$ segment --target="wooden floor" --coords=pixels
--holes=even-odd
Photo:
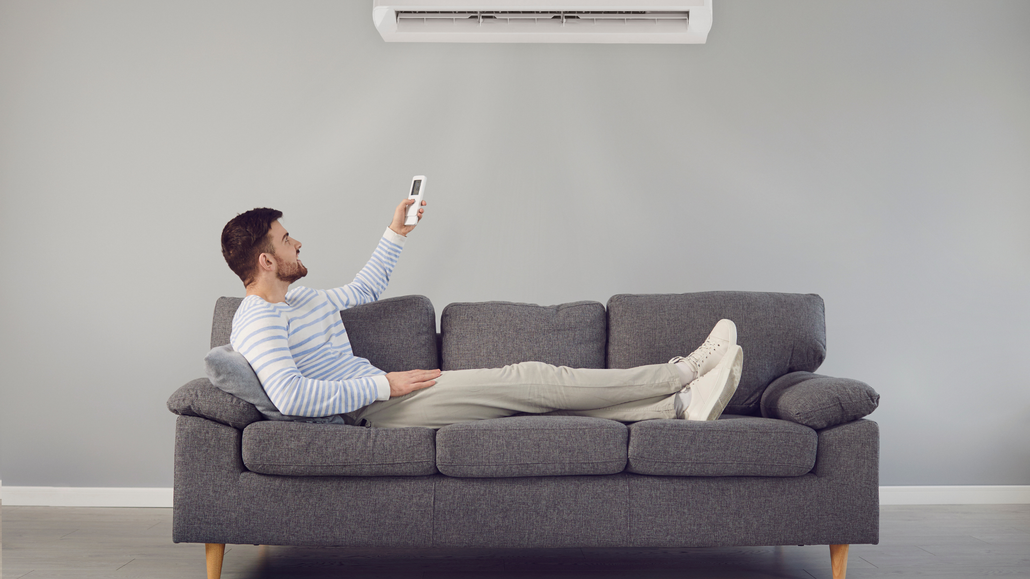
[[[829,552],[827,546],[683,549],[432,550],[314,549],[228,545],[222,575],[223,579],[348,578],[498,578],[505,579],[594,578],[830,579]],[[205,578],[204,545],[171,543],[171,509],[130,509],[23,507],[2,507],[3,579],[95,579],[106,578],[169,579]],[[881,544],[851,546],[848,579],[928,577],[950,579],[986,577],[1030,578],[1030,505],[994,505],[982,506],[882,507]]]

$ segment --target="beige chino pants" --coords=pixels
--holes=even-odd
[[[444,371],[433,386],[403,396],[375,402],[351,414],[357,420],[365,420],[374,427],[396,428],[416,426],[438,428],[459,422],[504,417],[518,413],[574,415],[606,418],[624,422],[675,417],[673,395],[683,388],[680,373],[672,364],[659,364],[627,369],[576,369],[537,362],[525,362],[495,369]]]

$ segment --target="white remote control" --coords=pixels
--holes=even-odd
[[[405,225],[416,225],[418,221],[418,213],[424,194],[426,186],[426,177],[423,175],[413,176],[412,183],[408,199],[412,199],[416,201],[408,207],[405,223]]]

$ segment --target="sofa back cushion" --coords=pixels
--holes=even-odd
[[[604,306],[598,302],[583,301],[551,306],[506,302],[452,303],[444,308],[441,319],[441,358],[443,370],[495,368],[526,361],[536,361],[579,368],[603,368],[605,363],[606,319]]]
[[[417,294],[380,300],[376,302],[344,310],[341,315],[355,355],[368,359],[375,367],[387,372],[439,368],[439,361],[435,310],[429,298]]]
[[[624,368],[666,362],[674,356],[688,354],[701,344],[719,319],[727,318],[735,322],[744,355],[743,373],[737,390],[725,411],[729,414],[759,415],[762,393],[773,380],[791,372],[802,371],[814,372],[825,359],[826,349],[824,303],[819,295],[751,292],[704,292],[683,294],[617,295],[610,299],[607,306],[609,333],[607,355],[609,368]]]
[[[341,316],[355,355],[366,358],[376,367],[387,372],[421,369],[434,369],[439,367],[435,311],[429,299],[424,296],[410,295],[386,299],[344,310]],[[231,331],[232,319],[243,298],[222,297],[217,300],[214,312],[211,339],[211,348],[228,344]]]
[[[213,348],[229,344],[231,332],[232,322],[235,313],[242,302],[243,298],[237,297],[230,297],[222,296],[216,302],[213,317],[210,343],[210,347]]]

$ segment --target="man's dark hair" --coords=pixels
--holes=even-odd
[[[257,257],[262,253],[274,253],[274,248],[268,235],[272,223],[284,215],[280,211],[268,208],[256,208],[238,215],[227,223],[223,229],[221,237],[222,254],[230,268],[248,286],[254,281],[257,265]]]

